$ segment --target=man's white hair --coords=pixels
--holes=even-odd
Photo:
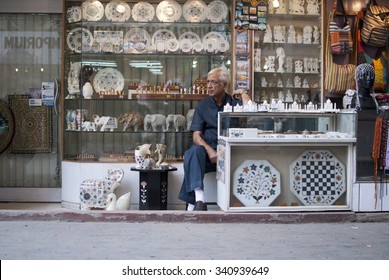
[[[220,73],[219,74],[219,78],[221,81],[228,82],[229,80],[229,75],[228,70],[224,67],[217,67],[219,68],[215,68],[211,70],[208,74]]]

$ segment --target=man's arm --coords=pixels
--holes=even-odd
[[[251,99],[247,91],[248,90],[242,89],[237,89],[233,92],[232,97],[235,99],[241,99],[243,105],[248,103]]]
[[[211,163],[216,163],[217,159],[217,153],[202,137],[202,132],[200,131],[194,131],[193,134],[193,141],[195,144],[203,146],[205,148]]]

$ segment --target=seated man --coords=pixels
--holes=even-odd
[[[204,174],[208,172],[216,171],[217,151],[216,153],[218,136],[217,134],[218,118],[218,112],[221,112],[226,104],[230,104],[232,106],[245,104],[249,102],[250,98],[246,91],[242,90],[238,90],[231,96],[225,92],[227,87],[229,74],[225,68],[216,68],[209,72],[207,78],[207,88],[208,96],[206,97],[197,104],[191,125],[191,131],[193,131],[193,146],[184,153],[184,180],[178,198],[188,203],[187,211],[207,211],[207,206],[204,201],[204,188],[203,184]]]

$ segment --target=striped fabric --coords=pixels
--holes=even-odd
[[[383,47],[387,44],[389,36],[389,9],[385,7],[381,6],[373,5],[368,5],[366,13],[364,20],[363,27],[361,33],[362,40],[368,45],[372,46]]]
[[[351,34],[351,29],[349,25],[348,24],[343,28],[339,28],[336,22],[332,21],[330,21],[329,31],[330,31],[331,52],[334,54],[340,54],[351,53],[353,50],[353,44]]]

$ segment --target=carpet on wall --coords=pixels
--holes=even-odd
[[[53,129],[52,108],[47,106],[29,106],[29,95],[9,95],[9,104],[13,113],[15,121],[15,132],[11,146],[11,153],[16,154],[26,154],[47,153],[51,153],[53,148]]]

